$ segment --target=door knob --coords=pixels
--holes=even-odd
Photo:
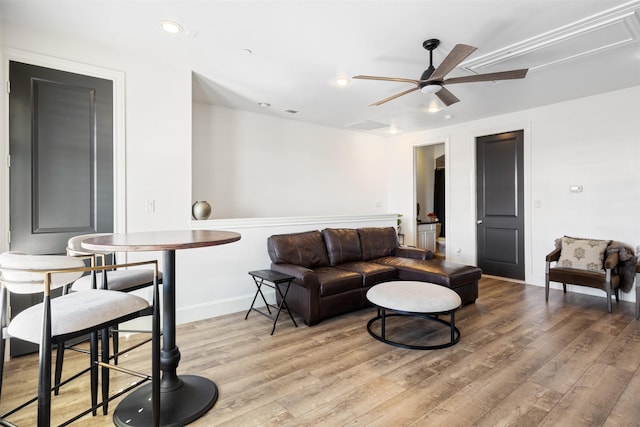
[[[477,220],[476,222],[477,224],[481,224],[484,222],[481,220]]]

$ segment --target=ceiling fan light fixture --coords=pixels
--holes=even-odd
[[[434,94],[441,90],[442,88],[443,87],[439,84],[427,84],[420,89],[421,92],[425,94]]]

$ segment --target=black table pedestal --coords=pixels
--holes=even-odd
[[[202,416],[214,405],[218,398],[218,388],[211,379],[194,375],[178,375],[177,370],[181,356],[176,340],[176,321],[175,250],[222,245],[240,240],[240,234],[232,232],[211,230],[179,230],[167,231],[111,234],[88,239],[82,242],[83,249],[105,251],[162,251],[163,263],[162,307],[163,319],[162,347],[160,357],[160,368],[162,375],[160,386],[160,426],[182,426],[188,424]],[[118,426],[149,426],[153,424],[152,403],[152,384],[145,384],[122,399],[114,412],[113,421]]]

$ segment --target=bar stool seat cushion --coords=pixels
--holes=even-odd
[[[138,296],[115,291],[89,289],[85,291],[73,293],[51,299],[52,337],[54,337],[76,332],[109,322],[114,319],[136,313],[150,306],[148,301]],[[7,328],[10,336],[34,343],[40,343],[41,339],[43,308],[42,303],[30,307],[16,315]],[[71,318],[64,314],[72,311],[77,314]],[[64,321],[59,320],[64,317]]]
[[[126,291],[132,289],[149,285],[153,283],[154,271],[149,269],[131,269],[127,270],[116,270],[107,272],[107,284],[108,290],[119,291]],[[92,289],[92,278],[90,274],[82,277],[74,282],[71,289],[75,291],[87,290]],[[100,289],[102,282],[102,272],[96,275],[96,286]],[[160,284],[162,278],[161,271],[158,274],[158,280]]]

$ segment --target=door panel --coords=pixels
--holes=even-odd
[[[524,280],[524,245],[523,160],[523,130],[476,138],[477,152],[477,240],[478,266],[487,274]]]
[[[11,164],[10,171],[10,250],[37,254],[64,254],[68,238],[78,234],[113,231],[113,93],[111,81],[11,61],[10,66],[9,123]],[[42,300],[42,295],[12,295],[10,299],[12,316]],[[10,353],[11,357],[38,350],[36,346],[12,338]]]
[[[95,228],[95,218],[92,214],[95,182],[92,163],[95,141],[92,134],[95,90],[87,88],[79,88],[42,80],[34,79],[33,83],[35,127],[32,148],[32,167],[33,233],[37,234],[73,231],[77,234],[84,232],[92,232]],[[60,171],[73,171],[69,174],[61,174]]]

